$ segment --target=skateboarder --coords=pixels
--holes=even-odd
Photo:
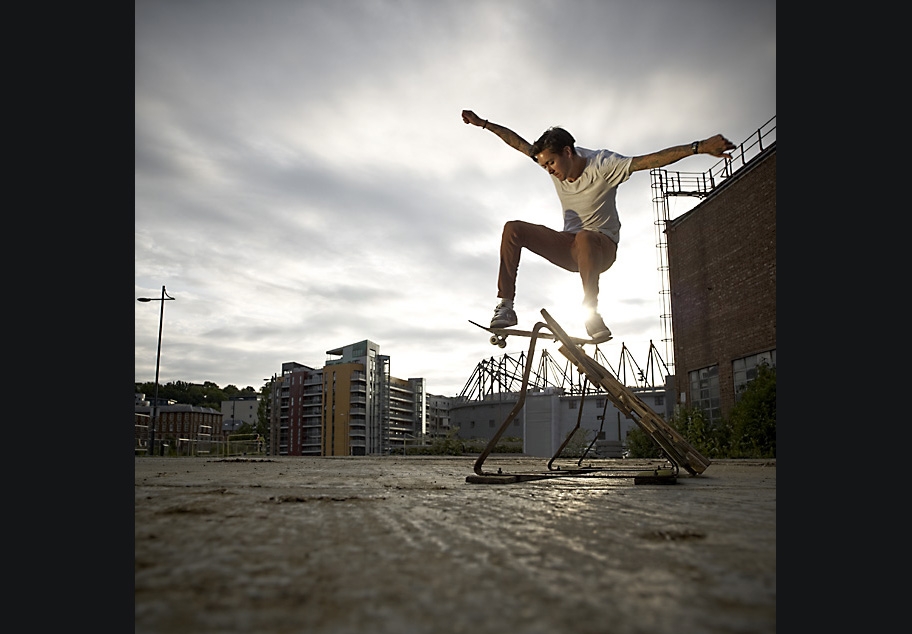
[[[501,243],[498,282],[498,304],[490,324],[491,328],[506,328],[519,323],[513,308],[516,281],[522,247],[527,249],[568,271],[579,272],[583,287],[583,306],[586,311],[585,327],[590,337],[600,338],[611,334],[598,311],[599,276],[614,264],[619,240],[620,223],[615,202],[617,187],[628,179],[632,172],[663,167],[693,154],[708,154],[718,157],[732,158],[727,152],[736,146],[720,134],[701,141],[671,147],[646,155],[627,157],[607,149],[591,150],[575,146],[575,139],[561,127],[551,127],[532,145],[510,129],[480,117],[470,110],[462,110],[463,121],[494,133],[509,146],[530,157],[550,175],[563,209],[563,230],[559,231],[540,225],[517,220],[508,221],[504,226]]]

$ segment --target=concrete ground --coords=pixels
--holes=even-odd
[[[776,631],[776,461],[717,460],[699,477],[682,471],[674,484],[635,484],[629,471],[662,463],[609,460],[584,463],[613,469],[594,476],[553,478],[507,484],[470,483],[475,457],[373,457],[327,458],[275,457],[236,459],[141,457],[135,459],[135,633],[270,633],[473,634],[636,633],[771,633]],[[492,455],[484,463],[485,472],[547,473],[547,459]]]

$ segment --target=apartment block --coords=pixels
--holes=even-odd
[[[321,455],[326,456],[387,454],[407,444],[422,443],[427,432],[427,398],[424,378],[399,379],[390,375],[390,356],[380,354],[380,346],[368,340],[363,341],[326,351],[328,358],[324,366],[318,369],[294,362],[283,363],[281,374],[273,378],[270,393],[270,452],[274,455]]]

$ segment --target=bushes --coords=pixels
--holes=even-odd
[[[702,454],[708,458],[776,458],[776,368],[761,364],[756,378],[749,382],[727,418],[713,425],[707,422],[701,409],[678,407],[669,424]],[[630,458],[658,458],[663,454],[657,443],[641,429],[635,428],[627,434],[627,445]]]
[[[489,441],[485,439],[462,439],[457,436],[458,429],[451,429],[444,438],[436,438],[428,445],[409,446],[405,448],[406,455],[453,455],[458,456],[483,452]],[[517,437],[503,437],[499,441],[491,453],[522,453],[523,447],[522,439]]]
[[[626,441],[628,452],[628,457],[633,458],[661,458],[662,452],[658,444],[644,431],[637,426],[627,433]]]
[[[574,433],[573,438],[567,441],[565,436],[566,445],[561,453],[561,457],[568,458],[583,458],[586,451],[591,443],[591,436],[595,435],[595,431],[579,428],[567,433]]]
[[[455,435],[455,431],[451,430],[444,438],[435,438],[430,445],[419,447],[410,448],[409,454],[418,453],[410,450],[414,449],[421,449],[421,454],[426,455],[462,455],[464,452],[463,445],[463,441]]]

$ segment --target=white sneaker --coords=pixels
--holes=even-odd
[[[605,341],[612,338],[612,333],[605,324],[601,316],[596,312],[591,315],[586,321],[585,324],[587,332],[591,339]]]
[[[508,307],[502,301],[495,309],[494,316],[491,321],[490,328],[505,328],[516,325],[518,322],[517,316],[512,308]]]

